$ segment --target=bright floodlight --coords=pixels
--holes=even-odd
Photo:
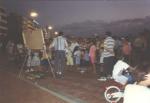
[[[48,26],[48,29],[51,30],[54,28],[52,26]]]
[[[35,12],[31,12],[30,15],[32,17],[37,17],[38,15],[39,14]]]

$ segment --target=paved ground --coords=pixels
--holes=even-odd
[[[81,74],[76,70],[66,70],[65,78],[61,79],[56,79],[51,76],[50,75],[43,79],[34,80],[30,80],[24,77],[23,78],[23,79],[28,81],[29,83],[28,83],[22,80],[16,78],[17,75],[20,70],[18,66],[10,63],[8,63],[8,61],[1,60],[0,63],[0,69],[3,68],[3,69],[0,73],[0,92],[1,90],[0,94],[0,103],[67,103],[63,101],[67,101],[69,103],[107,103],[105,100],[103,95],[105,87],[113,84],[113,82],[112,81],[102,82],[97,81],[95,74],[92,74],[91,71],[86,72],[88,73]],[[48,90],[53,91],[51,92],[46,92],[30,84],[37,82],[35,83],[39,86]]]
[[[34,86],[16,78],[16,77],[9,73],[2,71],[0,71],[0,82],[1,80],[0,89],[0,103],[67,103],[62,100],[54,96],[49,93],[39,89]]]

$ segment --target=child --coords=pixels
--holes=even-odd
[[[26,64],[27,68],[26,72],[28,72],[32,71],[31,68],[31,62],[32,58],[31,53],[31,49],[27,49],[27,55],[28,55],[27,59],[27,63]]]
[[[101,55],[100,56],[100,78],[97,80],[102,81],[106,81],[108,79],[104,76],[107,74],[104,74],[104,70],[103,66],[104,60],[103,62],[104,56],[103,55],[104,47],[101,47],[100,50]]]
[[[31,66],[39,66],[40,64],[40,62],[39,53],[34,52],[36,53],[33,54],[33,57],[31,61]]]
[[[76,68],[79,69],[78,67],[80,66],[81,54],[81,52],[79,46],[75,52],[74,51],[75,62]]]
[[[83,73],[88,69],[86,68],[88,63],[87,63],[89,60],[89,55],[87,51],[85,49],[85,48],[81,50],[81,61],[80,66],[81,64],[81,69],[80,73]]]
[[[88,49],[85,49],[84,58],[85,62],[85,66],[89,67],[88,66],[89,62],[90,61]]]
[[[44,68],[43,67],[44,71],[48,72],[49,62],[48,60],[50,60],[50,55],[47,53],[50,53],[46,51],[42,51],[42,53],[41,64]]]
[[[16,45],[16,61],[17,63],[21,63],[23,61],[24,53],[24,49],[23,44],[20,43]]]

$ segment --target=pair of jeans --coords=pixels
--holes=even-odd
[[[113,56],[109,56],[111,57],[104,57],[104,66],[103,64],[104,70],[104,74],[106,77],[110,75],[111,77],[112,73],[113,67],[114,66],[116,62],[116,58]]]
[[[55,69],[54,67],[55,74],[56,73],[60,72],[59,73],[61,72],[63,75],[65,66],[66,62],[65,64],[66,61],[65,56],[65,51],[61,50],[57,50],[55,51],[54,60],[54,65]]]

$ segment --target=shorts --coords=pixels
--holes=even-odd
[[[80,65],[80,57],[76,56],[75,59],[75,63],[76,65]]]
[[[126,76],[120,75],[122,76],[118,76],[114,77],[114,80],[119,83],[123,85],[124,85],[128,82],[128,78]]]

